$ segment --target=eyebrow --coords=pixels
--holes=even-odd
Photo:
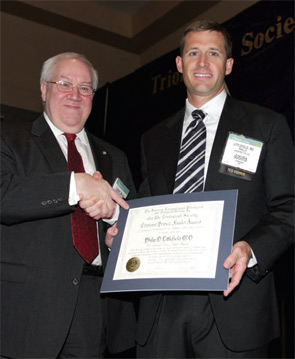
[[[72,82],[72,81],[73,80],[68,77],[64,75],[60,75],[61,79],[64,79],[65,81]],[[86,82],[88,81],[83,81],[79,84],[88,84],[92,85],[92,81]]]
[[[217,51],[221,53],[223,52],[220,48],[212,47],[208,48],[210,49],[206,49],[207,52],[207,50],[212,51],[212,50]],[[199,50],[200,50],[200,47],[191,47],[184,52],[186,53],[190,51]]]

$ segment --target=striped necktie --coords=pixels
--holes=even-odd
[[[96,221],[87,215],[86,216],[85,212],[76,204],[75,211],[71,213],[71,221],[72,227],[73,243],[75,247],[79,253],[87,263],[91,263],[95,259],[99,252],[98,245],[98,239],[97,232]],[[83,163],[82,158],[78,151],[76,147],[75,142],[76,134],[63,133],[68,142],[68,170],[73,171],[78,173],[85,172]]]
[[[205,118],[205,113],[200,110],[193,110],[192,115],[193,119],[186,130],[183,138],[179,155],[177,170],[174,187],[174,193],[186,193],[203,191],[204,183],[204,168],[205,160],[206,138],[206,127],[202,120]]]

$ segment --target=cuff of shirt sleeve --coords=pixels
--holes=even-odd
[[[75,179],[74,172],[71,172],[70,185],[69,191],[69,195],[68,202],[70,206],[75,205],[79,202],[80,198],[77,192],[76,183]]]
[[[118,221],[119,216],[120,212],[120,207],[117,203],[116,206],[115,212],[112,218],[108,219],[103,219],[103,221],[112,226],[114,224]]]
[[[252,249],[251,250],[252,256],[249,261],[248,264],[247,268],[251,268],[255,266],[257,264],[258,264],[257,260]]]

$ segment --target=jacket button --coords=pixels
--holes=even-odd
[[[76,284],[77,286],[79,282],[77,278],[75,278],[72,280],[72,284],[76,286]]]

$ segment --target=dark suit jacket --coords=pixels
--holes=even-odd
[[[216,134],[209,163],[205,187],[205,191],[238,189],[238,200],[234,241],[246,240],[253,249],[259,265],[247,270],[238,288],[226,300],[221,293],[208,293],[217,326],[225,346],[234,351],[246,351],[263,345],[279,335],[279,323],[272,267],[276,260],[294,242],[293,191],[293,170],[294,166],[293,147],[289,129],[283,116],[261,107],[243,102],[227,97]],[[144,180],[140,189],[140,196],[171,194],[173,190],[179,152],[184,114],[184,109],[178,113],[155,127],[144,135],[142,141],[142,164]],[[251,182],[246,180],[219,173],[220,161],[229,131],[259,140],[264,142],[257,170]],[[161,295],[146,295],[141,299],[137,337],[138,342],[143,345],[147,341],[160,300]]]
[[[63,344],[69,329],[77,301],[78,285],[82,273],[83,261],[73,246],[70,213],[75,209],[68,204],[70,176],[64,156],[53,134],[44,118],[40,116],[35,122],[10,126],[3,123],[1,137],[1,266],[1,339],[2,355],[14,357],[56,357]],[[131,191],[130,198],[135,197],[135,190],[125,155],[114,147],[88,133],[89,139],[97,168],[111,185],[118,176]],[[109,323],[107,338],[110,351],[122,351],[134,345],[134,314],[131,305],[120,300],[107,298]],[[108,250],[104,243],[106,226],[100,219],[99,224],[99,235],[103,267],[107,263]]]

